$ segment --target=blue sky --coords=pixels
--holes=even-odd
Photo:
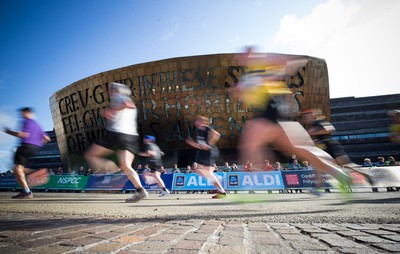
[[[46,130],[52,129],[52,121],[48,101],[50,96],[67,85],[97,73],[139,63],[182,56],[239,52],[247,45],[258,45],[262,51],[306,55],[323,58],[327,61],[330,81],[330,93],[333,98],[351,96],[357,97],[400,93],[397,74],[400,56],[400,33],[396,26],[400,23],[400,0],[357,0],[353,1],[337,0],[201,0],[141,0],[2,0],[0,6],[0,127],[18,128],[20,120],[16,109],[25,106],[34,106],[39,121]],[[0,172],[9,164],[15,139],[0,132]]]

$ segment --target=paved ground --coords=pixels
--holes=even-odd
[[[351,202],[347,202],[341,194],[333,193],[317,198],[308,194],[232,194],[226,200],[212,200],[208,194],[174,194],[162,199],[152,193],[148,199],[132,205],[122,201],[130,194],[69,193],[36,193],[33,200],[11,200],[12,192],[0,192],[0,253],[190,253],[319,253],[400,253],[400,192],[381,192],[377,193],[363,192],[353,194]],[[251,200],[244,204],[237,201]]]

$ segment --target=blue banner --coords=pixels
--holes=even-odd
[[[16,187],[17,183],[16,178],[13,176],[1,176],[0,179],[0,189],[14,189]]]
[[[140,180],[143,187],[144,188],[147,190],[161,190],[161,189],[157,183],[156,183],[154,178],[150,176],[146,176],[143,174],[139,174]],[[172,188],[172,182],[173,174],[163,174],[162,173],[161,178],[164,182],[165,185],[167,189],[171,190]],[[135,190],[135,188],[132,183],[132,182],[128,180],[124,188],[126,190]]]
[[[206,191],[210,190],[214,190],[216,189],[212,183],[211,181],[207,180],[207,178],[203,177],[198,174],[194,173],[178,173],[173,175],[173,179],[172,190],[177,190],[175,191],[183,190],[181,191],[188,190],[202,190]],[[214,173],[221,184],[223,188],[226,188],[225,179],[226,173],[220,172],[216,172],[218,173]]]
[[[284,170],[286,171],[281,171],[284,183],[287,189],[313,188],[318,187],[329,188],[337,185],[337,180],[331,177],[331,175],[324,173],[319,173],[313,170]]]
[[[280,171],[270,171],[266,172],[240,172],[232,173],[234,172],[226,173],[227,177],[226,176],[227,182],[227,190],[264,190],[281,189],[285,189],[284,183],[282,179],[282,175]]]
[[[85,190],[123,190],[129,180],[125,174],[109,174],[103,175],[105,174],[97,175],[91,175],[88,180],[86,185]]]

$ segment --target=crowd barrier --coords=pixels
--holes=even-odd
[[[313,170],[287,170],[283,171],[251,172],[219,172],[215,173],[217,178],[225,189],[230,191],[261,190],[302,189],[306,189],[318,187],[325,188],[335,188],[337,185],[337,180],[325,173],[320,173]],[[51,175],[48,179],[28,177],[28,183],[33,186],[32,189],[45,190],[97,191],[104,190],[127,191],[136,189],[124,174],[108,174],[106,175],[92,175],[88,176],[78,175]],[[176,174],[164,174],[161,176],[167,188],[174,191],[185,191],[202,190],[206,191],[215,189],[212,183],[205,178],[195,173],[180,173]],[[366,168],[364,171],[374,176],[376,187],[400,187],[400,167],[396,166],[392,167]],[[0,189],[20,189],[19,185],[16,181],[14,176],[0,176]],[[355,172],[350,172],[353,188],[370,186],[363,176]],[[144,188],[148,190],[161,190],[159,186],[153,181],[149,182],[141,175],[140,179]]]

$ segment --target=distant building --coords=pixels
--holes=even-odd
[[[51,141],[44,145],[40,151],[38,155],[34,156],[29,159],[29,163],[27,166],[28,168],[37,169],[41,168],[56,169],[62,166],[61,159],[60,151],[59,150],[56,136],[54,131],[47,131],[48,134],[51,139]]]
[[[93,141],[104,139],[106,134],[105,130],[106,120],[102,117],[101,110],[109,104],[109,85],[113,82],[123,83],[129,87],[132,93],[130,97],[135,101],[138,112],[138,131],[140,136],[149,135],[155,136],[160,147],[165,153],[164,159],[167,167],[175,163],[182,168],[193,162],[195,150],[185,143],[186,138],[195,136],[195,128],[193,122],[197,114],[204,115],[210,118],[211,126],[222,135],[217,145],[221,151],[221,158],[230,159],[231,150],[235,151],[241,130],[247,119],[251,118],[260,111],[250,105],[245,105],[237,93],[231,93],[229,88],[235,85],[245,73],[245,69],[238,61],[239,54],[214,54],[173,58],[132,65],[96,74],[75,82],[54,93],[50,98],[50,107],[61,154],[61,159],[65,168],[74,169],[81,166],[83,162],[82,154]],[[329,83],[327,66],[325,60],[309,56],[283,55],[275,54],[293,60],[305,57],[309,62],[294,75],[282,77],[282,81],[293,91],[295,102],[292,109],[313,108],[321,108],[325,114],[329,116]]]
[[[389,110],[400,109],[400,94],[388,95],[355,98],[355,97],[336,98],[330,100],[331,105],[331,122],[337,130],[332,137],[341,142],[345,150],[353,161],[360,164],[366,157],[370,158],[373,162],[376,161],[378,156],[386,157],[391,156],[400,161],[400,148],[399,144],[394,143],[389,140],[389,131],[390,119],[387,114]]]

